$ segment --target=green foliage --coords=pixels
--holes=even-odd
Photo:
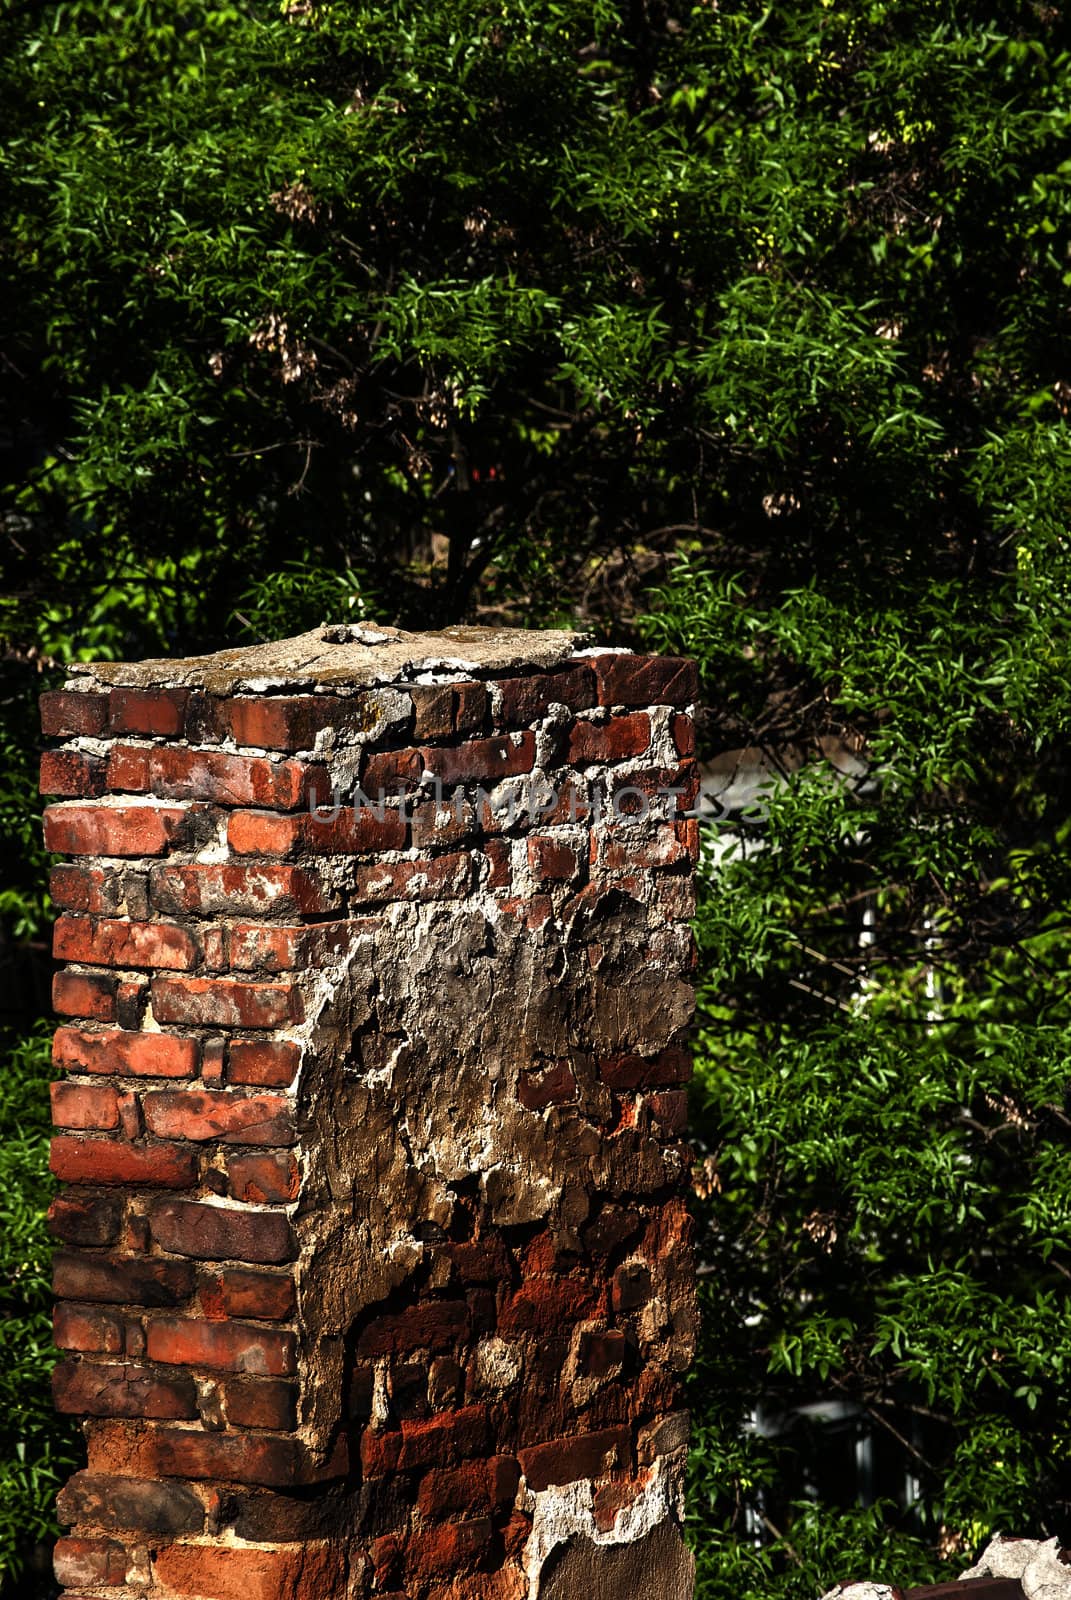
[[[702,982],[697,1120],[707,1321],[695,1384],[698,1435],[692,1504],[705,1600],[811,1597],[841,1575],[918,1579],[955,1564],[996,1526],[1068,1533],[1068,1350],[1060,1319],[1071,1264],[1061,1180],[1067,1131],[1068,775],[1063,742],[1071,696],[1068,334],[1071,66],[1055,8],[1012,1],[900,0],[618,4],[608,0],[251,0],[247,5],[51,0],[0,17],[9,78],[0,123],[0,259],[13,289],[0,302],[0,389],[11,440],[0,621],[6,640],[0,829],[7,867],[0,904],[9,938],[39,940],[46,912],[26,731],[41,673],[72,659],[210,648],[356,614],[423,627],[446,620],[587,621],[608,638],[695,653],[704,672],[704,753],[751,748],[781,775],[758,810],[720,830],[699,916]],[[918,1483],[913,1506],[878,1485],[875,1505],[835,1504],[811,1470],[828,1444],[807,1405],[849,1402]]]
[[[28,1038],[3,1037],[0,1081],[0,1420],[0,1575],[19,1569],[28,1544],[57,1532],[53,1510],[54,1494],[78,1462],[72,1427],[52,1414],[49,1376],[55,1359],[51,1327],[50,1243],[44,1216],[54,1187],[48,1173],[50,1029],[39,1025]]]

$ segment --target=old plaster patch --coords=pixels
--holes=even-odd
[[[523,1564],[528,1583],[527,1600],[539,1600],[542,1570],[554,1548],[577,1536],[599,1547],[635,1543],[667,1520],[679,1522],[682,1512],[682,1475],[680,1465],[659,1457],[651,1471],[650,1479],[633,1501],[619,1512],[611,1529],[603,1532],[595,1520],[592,1484],[584,1480],[525,1494],[525,1508],[534,1520],[524,1549]]]

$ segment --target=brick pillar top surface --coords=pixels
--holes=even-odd
[[[683,1143],[693,960],[695,669],[689,661],[590,648],[582,634],[460,627],[424,634],[337,623],[290,640],[180,660],[76,665],[66,688],[42,696],[46,844],[66,859],[52,871],[57,959],[53,1170],[65,1186],[51,1210],[56,1254],[56,1405],[85,1419],[89,1463],[61,1492],[57,1574],[67,1596],[135,1600],[685,1600],[692,1569],[678,1526],[687,1423],[679,1392],[694,1342],[695,1306]]]

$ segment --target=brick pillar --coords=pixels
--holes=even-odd
[[[71,859],[53,871],[57,1007],[54,1171],[67,1187],[55,1202],[57,1407],[85,1418],[89,1464],[61,1492],[57,1575],[67,1594],[166,1600],[685,1600],[692,1571],[678,1528],[687,1422],[679,1403],[695,1322],[684,1132],[696,823],[681,816],[694,794],[690,663],[581,649],[581,635],[458,628],[437,636],[339,625],[283,643],[196,659],[77,667],[68,688],[42,697],[47,845]]]

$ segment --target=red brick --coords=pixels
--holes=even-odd
[[[509,841],[492,839],[485,844],[483,853],[490,865],[486,880],[486,886],[490,889],[510,888],[512,884],[512,851]]]
[[[414,686],[409,690],[414,706],[414,736],[419,739],[451,738],[455,730],[455,714],[456,702],[453,686],[448,684]]]
[[[698,699],[698,679],[695,661],[682,658],[610,654],[593,658],[592,665],[597,679],[599,704],[605,705],[640,706],[658,704],[689,705]]]
[[[296,1427],[296,1392],[293,1385],[277,1380],[257,1380],[253,1378],[237,1378],[224,1384],[224,1404],[229,1425],[284,1432],[291,1431]]]
[[[97,1363],[74,1359],[58,1363],[53,1373],[53,1400],[56,1409],[62,1413],[104,1417],[143,1418],[153,1420],[189,1420],[197,1416],[195,1388],[191,1378],[165,1376],[152,1369],[128,1364]]]
[[[601,1308],[592,1291],[584,1285],[568,1279],[547,1279],[532,1279],[518,1288],[504,1307],[499,1320],[499,1330],[504,1337],[525,1333],[534,1334],[549,1334],[598,1315]]]
[[[408,794],[419,784],[423,771],[423,762],[420,751],[415,749],[378,752],[366,756],[360,782],[363,793],[369,800],[379,802],[380,796],[387,797]]]
[[[66,751],[47,751],[42,753],[40,761],[39,793],[67,798],[88,798],[101,795],[104,785],[104,766],[99,759],[78,752]]]
[[[110,790],[152,794],[167,799],[205,800],[224,806],[251,806],[287,811],[308,805],[313,793],[322,804],[331,792],[330,776],[326,766],[289,760],[277,762],[261,757],[238,756],[222,752],[185,748],[116,746],[108,755],[107,782]]]
[[[225,865],[155,866],[150,873],[150,897],[154,906],[164,912],[215,915],[315,914],[330,910],[333,896],[323,885],[318,875],[304,868],[281,865]]]
[[[297,1198],[300,1187],[300,1176],[296,1160],[291,1153],[268,1153],[228,1154],[226,1166],[231,1195],[236,1199],[252,1203],[287,1203]]]
[[[133,922],[123,919],[102,919],[65,915],[57,920],[54,930],[53,954],[57,960],[128,968],[133,967],[188,970],[197,964],[199,954],[191,937],[181,928],[162,923]]]
[[[236,924],[226,931],[226,964],[237,971],[260,970],[275,972],[319,966],[336,957],[351,945],[362,925],[348,921],[293,926]]]
[[[78,1587],[118,1586],[125,1584],[129,1563],[126,1548],[118,1542],[97,1538],[60,1538],[54,1547],[53,1558],[54,1575],[58,1583],[69,1590]]]
[[[102,1021],[115,1020],[117,981],[113,975],[60,972],[53,975],[52,998],[53,1008],[58,1014]]]
[[[335,697],[329,696],[282,697],[259,695],[254,697],[236,697],[211,703],[206,716],[198,707],[199,723],[190,720],[190,737],[202,742],[213,742],[228,734],[241,746],[292,751],[312,749],[318,732],[331,728],[342,734],[369,733],[380,721],[380,711],[374,696]]]
[[[166,1201],[156,1205],[149,1216],[152,1237],[163,1249],[204,1260],[231,1260],[256,1264],[278,1264],[292,1259],[294,1251],[289,1221],[283,1213],[249,1211],[188,1201]]]
[[[52,868],[49,881],[49,893],[54,905],[59,909],[95,914],[111,913],[118,910],[120,901],[119,882],[117,875],[102,869],[64,863]]]
[[[285,1320],[292,1315],[296,1302],[296,1290],[290,1275],[260,1273],[238,1268],[224,1270],[200,1281],[199,1297],[205,1315],[211,1318],[237,1317],[273,1321]]]
[[[343,1548],[322,1543],[279,1546],[271,1549],[228,1546],[223,1550],[213,1546],[175,1543],[156,1552],[153,1569],[156,1583],[180,1595],[212,1596],[212,1600],[326,1600],[345,1591]]]
[[[403,1424],[402,1431],[381,1433],[366,1429],[361,1442],[362,1469],[369,1478],[386,1473],[449,1465],[485,1453],[489,1442],[488,1414],[484,1406],[478,1405],[451,1412],[441,1413],[427,1420]]]
[[[49,807],[43,814],[46,849],[64,854],[115,857],[161,856],[176,840],[189,813],[176,807],[158,807],[153,805],[87,804],[72,801]]]
[[[204,1507],[194,1491],[183,1485],[131,1477],[98,1476],[82,1471],[74,1474],[60,1492],[56,1505],[60,1523],[89,1525],[111,1531],[127,1531],[163,1534],[200,1534],[204,1523]]]
[[[641,755],[648,749],[650,741],[650,719],[645,713],[634,713],[629,715],[617,716],[602,724],[586,721],[577,721],[570,730],[567,758],[570,763],[613,762]]]
[[[91,1306],[75,1305],[64,1302],[56,1305],[53,1310],[53,1332],[54,1342],[58,1348],[83,1352],[117,1355],[123,1351],[124,1325],[119,1317]]]
[[[472,876],[472,862],[468,852],[458,852],[416,861],[383,862],[357,869],[353,898],[357,903],[382,904],[394,901],[428,901],[462,897],[468,893]]]
[[[631,1054],[622,1054],[604,1058],[598,1063],[601,1080],[612,1088],[623,1091],[680,1084],[691,1078],[692,1064],[690,1053],[677,1047],[670,1047],[650,1059]]]
[[[566,1484],[583,1479],[597,1478],[628,1463],[629,1429],[619,1427],[588,1434],[576,1435],[557,1439],[522,1450],[519,1457],[529,1491],[538,1492],[556,1484]]]
[[[267,1087],[288,1085],[293,1079],[300,1064],[301,1054],[300,1046],[290,1041],[268,1041],[232,1040],[228,1054],[228,1079],[229,1083]]]
[[[113,1194],[79,1194],[67,1192],[53,1199],[47,1215],[49,1229],[53,1236],[70,1243],[85,1246],[102,1246],[112,1244],[117,1239],[122,1220],[123,1202],[121,1197]]]
[[[455,730],[459,735],[467,736],[481,732],[486,724],[489,695],[486,685],[474,681],[457,683],[452,686],[455,698]]]
[[[611,1297],[614,1312],[637,1309],[646,1304],[651,1295],[652,1285],[650,1270],[643,1261],[627,1261],[617,1268],[613,1277]]]
[[[262,1329],[239,1323],[185,1318],[158,1317],[150,1321],[147,1332],[147,1351],[150,1360],[172,1365],[185,1365],[272,1377],[290,1376],[296,1371],[295,1336],[292,1332]]]
[[[372,1359],[424,1350],[441,1351],[449,1349],[468,1334],[469,1316],[466,1302],[430,1301],[377,1317],[362,1330],[356,1345],[358,1357]]]
[[[148,736],[181,737],[184,733],[186,708],[189,697],[187,690],[178,688],[145,690],[125,687],[111,689],[109,696],[109,731],[113,734],[139,734]]]
[[[531,732],[524,732],[516,741],[508,736],[469,740],[463,744],[444,748],[426,747],[421,752],[426,769],[447,788],[466,783],[496,783],[505,778],[531,772],[535,757],[535,737]]]
[[[678,841],[687,853],[689,860],[694,864],[698,862],[700,855],[700,839],[698,818],[679,818],[675,823],[675,830]]]
[[[98,736],[104,731],[107,715],[107,698],[103,694],[64,690],[43,692],[39,700],[42,733],[49,738],[76,736]]]
[[[192,1294],[195,1282],[193,1269],[189,1263],[115,1255],[98,1255],[77,1251],[57,1252],[53,1261],[53,1285],[55,1293],[59,1298],[109,1304],[130,1304],[149,1307],[173,1307],[183,1304]]]
[[[694,720],[689,714],[677,713],[671,717],[671,733],[677,753],[681,756],[694,756],[696,752],[696,733]]]
[[[163,1138],[272,1146],[293,1144],[297,1137],[292,1123],[290,1101],[279,1095],[245,1095],[226,1090],[166,1090],[144,1094],[142,1104],[146,1125],[150,1133]]]
[[[545,717],[551,704],[563,704],[574,711],[590,708],[595,704],[595,687],[593,675],[586,666],[576,666],[551,675],[533,675],[499,680],[497,686],[501,694],[501,708],[499,719],[503,726],[512,728],[529,726]]]
[[[228,843],[236,855],[261,855],[282,856],[305,853],[314,855],[349,854],[367,854],[403,848],[406,841],[406,820],[398,808],[340,808],[337,816],[322,819],[307,812],[290,815],[269,812],[237,811],[231,814],[228,824]]]
[[[123,1432],[116,1426],[91,1432],[88,1440],[90,1472],[115,1472],[125,1476],[154,1476],[244,1483],[281,1488],[296,1485],[302,1474],[302,1452],[294,1438],[266,1435],[205,1433],[188,1429],[136,1427]],[[210,1557],[219,1576],[219,1547],[201,1547],[197,1551]]]
[[[70,1136],[60,1136],[52,1139],[50,1165],[55,1176],[65,1182],[109,1185],[114,1184],[180,1189],[192,1187],[197,1181],[198,1169],[195,1155],[166,1144],[133,1145],[109,1140]]]
[[[632,829],[609,828],[601,846],[601,864],[610,870],[643,871],[669,867],[680,867],[691,863],[687,843],[681,841],[677,832],[678,824],[667,822],[658,824],[639,838],[626,836]]]
[[[626,1356],[626,1337],[622,1330],[586,1331],[581,1335],[580,1348],[581,1369],[586,1376],[604,1378],[620,1370]]]
[[[552,1104],[564,1104],[576,1098],[577,1086],[572,1067],[568,1061],[563,1060],[550,1064],[539,1073],[522,1071],[518,1085],[518,1100],[528,1109],[539,1112]]]
[[[455,845],[476,835],[481,831],[472,806],[466,798],[457,796],[438,800],[433,798],[417,799],[409,803],[410,841],[412,848],[421,851],[432,851],[440,847]]]
[[[529,866],[538,880],[569,881],[577,875],[580,865],[576,850],[560,840],[545,836],[532,836],[526,841]]]
[[[611,774],[609,815],[618,820],[626,816],[646,817],[656,806],[677,813],[688,811],[694,805],[698,791],[697,769],[694,762],[683,762],[679,767]]]
[[[520,1473],[518,1463],[510,1458],[499,1456],[486,1461],[474,1461],[458,1467],[431,1470],[421,1479],[417,1503],[420,1514],[428,1520],[440,1520],[459,1513],[490,1514],[513,1504],[519,1482]]]
[[[160,1023],[269,1029],[300,1020],[303,1016],[300,991],[293,985],[282,983],[259,983],[223,979],[157,978],[151,983],[153,1015]]]
[[[464,1284],[496,1283],[509,1280],[509,1259],[502,1239],[493,1236],[482,1240],[453,1243],[445,1247],[459,1281]]]
[[[50,1085],[52,1120],[57,1127],[79,1129],[116,1129],[119,1125],[119,1099],[117,1091],[113,1087],[104,1085],[76,1085],[65,1081]]]
[[[668,1133],[675,1135],[683,1133],[687,1129],[688,1119],[688,1098],[685,1090],[676,1090],[652,1094],[649,1103],[654,1120]]]
[[[111,1031],[91,1033],[71,1028],[60,1028],[54,1036],[52,1058],[55,1066],[71,1071],[113,1074],[119,1076],[177,1078],[188,1078],[196,1074],[200,1050],[199,1041],[166,1034]]]
[[[493,1526],[490,1518],[476,1518],[468,1521],[449,1523],[410,1534],[405,1545],[406,1568],[411,1577],[419,1578],[452,1576],[471,1570],[489,1550],[493,1534]]]

